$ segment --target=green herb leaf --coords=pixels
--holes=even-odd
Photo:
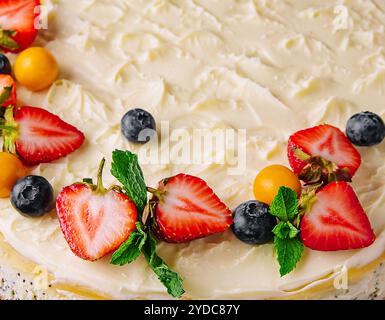
[[[273,232],[275,236],[281,239],[291,239],[296,237],[299,233],[299,231],[292,223],[288,222],[280,222],[273,230]]]
[[[290,239],[283,239],[277,236],[274,239],[274,246],[276,250],[277,254],[277,258],[280,266],[280,273],[281,277],[289,273],[294,270],[297,264],[302,257],[303,249],[303,245],[301,241],[298,236]]]
[[[113,253],[111,260],[111,264],[123,266],[122,265],[128,264],[136,260],[140,255],[143,247],[147,239],[147,234],[143,231],[141,223],[137,221],[136,225],[137,231],[132,232],[128,240],[121,245],[118,250]]]
[[[287,224],[290,230],[288,235],[290,239],[292,239],[298,236],[300,232],[300,230],[295,227],[292,223],[288,222],[287,223]]]
[[[298,214],[298,202],[297,195],[295,191],[289,188],[281,186],[279,190],[270,207],[270,213],[274,216],[276,216],[279,220],[284,221],[293,221]]]
[[[137,208],[139,216],[141,215],[145,207],[147,200],[147,193],[146,186],[143,175],[142,171],[139,165],[137,156],[129,151],[115,150],[112,155],[112,166],[111,173],[123,186],[124,191],[127,195],[135,204]]]
[[[91,178],[84,178],[82,181],[85,183],[89,184],[93,184],[93,179]]]
[[[155,238],[151,232],[149,232],[146,243],[142,251],[144,255],[150,266],[159,279],[167,289],[169,294],[174,297],[181,297],[185,291],[184,292],[183,285],[183,281],[181,277],[176,273],[169,268],[165,263],[156,253],[156,248],[157,242]]]
[[[169,268],[166,264],[156,253],[157,242],[151,231],[144,232],[145,225],[144,227],[140,222],[136,222],[137,229],[138,230],[132,233],[127,241],[121,245],[119,249],[112,255],[111,263],[115,265],[123,265],[131,263],[139,257],[141,253],[143,253],[149,265],[163,285],[166,287],[169,294],[174,297],[181,297],[185,291],[183,288],[183,281],[180,276]]]
[[[156,253],[157,241],[148,226],[137,221],[137,231],[133,232],[127,241],[113,254],[111,263],[117,265],[123,265],[131,262],[138,258],[141,252],[144,255],[150,267],[158,277],[162,284],[166,287],[169,294],[174,297],[181,297],[185,291],[183,288],[183,281],[179,275],[170,269],[167,265]],[[136,155],[128,151],[115,150],[112,155],[112,166],[111,173],[123,186],[124,191],[136,205],[140,218],[143,212],[147,202],[147,190],[142,171],[138,163],[138,159]]]
[[[14,37],[17,33],[17,32],[10,30],[6,30],[0,29],[0,46],[1,46],[10,50],[14,50],[19,49],[19,47],[18,43],[14,40],[11,38]]]
[[[287,229],[285,228],[287,227],[286,222],[280,222],[280,223],[276,225],[272,231],[276,237],[280,238],[281,239],[287,239],[288,237],[288,233],[289,233]]]
[[[273,230],[274,235],[274,245],[277,255],[277,259],[280,266],[280,274],[283,276],[291,272],[296,266],[302,255],[303,249],[303,245],[299,237],[299,229],[292,224],[296,221],[299,223],[299,204],[296,192],[289,188],[284,187],[280,187],[278,194],[274,199],[270,207],[270,213],[278,218],[280,221]]]

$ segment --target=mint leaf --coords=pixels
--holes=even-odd
[[[137,227],[137,231],[132,232],[128,240],[121,245],[118,250],[113,253],[111,260],[111,264],[123,266],[122,265],[128,264],[136,260],[140,255],[143,247],[147,239],[147,235],[142,229],[141,223],[137,221],[136,225]]]
[[[122,265],[130,263],[137,259],[142,252],[149,265],[163,285],[166,287],[169,294],[174,297],[181,297],[185,291],[183,288],[183,281],[180,276],[169,268],[166,264],[156,253],[157,242],[150,230],[144,231],[145,226],[143,226],[141,222],[136,222],[137,230],[131,234],[128,240],[120,246],[118,250],[112,255],[111,264],[118,265]]]
[[[303,245],[300,239],[297,237],[290,239],[283,239],[277,236],[274,239],[274,246],[276,250],[277,254],[277,258],[280,265],[280,273],[281,277],[291,272],[296,266],[299,260],[301,259],[303,251]]]
[[[270,214],[277,217],[279,220],[286,221],[293,221],[298,214],[298,202],[297,195],[295,191],[289,188],[282,186],[279,190],[270,207]]]
[[[302,255],[303,249],[303,245],[299,237],[299,230],[293,223],[299,215],[299,209],[298,211],[299,204],[296,192],[290,188],[284,187],[280,187],[278,194],[274,199],[269,209],[271,214],[280,220],[273,230],[274,235],[274,245],[277,255],[277,259],[280,266],[280,274],[283,276],[291,272],[296,266]],[[299,219],[296,220],[299,224]]]
[[[280,222],[280,223],[276,225],[272,231],[273,232],[275,236],[281,239],[287,239],[288,237],[288,233],[289,233],[286,228],[287,226],[285,222]]]
[[[274,235],[279,238],[282,239],[291,239],[296,237],[299,233],[299,231],[292,223],[288,222],[280,222],[273,230]]]
[[[112,166],[111,173],[123,186],[124,191],[127,195],[135,204],[137,208],[139,215],[141,215],[145,207],[147,200],[147,192],[143,174],[141,169],[139,165],[137,156],[129,151],[115,150],[112,154]]]
[[[147,239],[142,251],[144,255],[150,266],[159,279],[167,289],[169,294],[174,297],[181,297],[185,291],[184,292],[183,285],[183,281],[181,277],[176,273],[169,268],[165,263],[156,253],[156,248],[157,242],[155,238],[151,232],[149,232]]]
[[[141,252],[141,248],[142,244],[146,239],[141,233],[137,232],[133,232],[130,236],[128,240],[121,245],[118,250],[113,253],[111,260],[111,264],[123,266],[123,265],[128,264],[136,260],[140,256]]]
[[[137,230],[131,234],[128,240],[120,246],[120,248],[113,254],[111,263],[117,265],[123,265],[131,262],[138,258],[142,252],[151,268],[158,277],[162,284],[166,287],[169,294],[174,297],[181,297],[185,291],[183,288],[183,281],[179,275],[170,269],[167,265],[156,253],[156,248],[157,242],[151,231],[144,225],[140,222],[136,222]],[[136,155],[128,151],[115,150],[112,155],[112,164],[111,173],[123,186],[123,190],[136,206],[140,217],[141,216],[147,203],[147,190],[142,171],[138,163],[138,159]]]
[[[288,222],[287,221],[287,226],[288,226],[290,230],[289,231],[288,237],[291,239],[295,238],[296,237],[297,237],[300,232],[300,230],[295,227],[292,223]]]

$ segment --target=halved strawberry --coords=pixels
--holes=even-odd
[[[71,125],[65,122],[55,115],[41,108],[25,106],[14,110],[14,114],[10,107],[5,114],[6,122],[3,130],[4,144],[4,148],[11,153],[18,153],[23,162],[28,165],[36,165],[42,163],[50,162],[65,156],[73,152],[83,144],[85,138],[83,133]]]
[[[13,78],[9,75],[4,74],[0,74],[0,107],[7,107],[11,105],[15,106],[16,104],[16,86],[14,81]]]
[[[179,174],[170,178],[162,180],[159,184],[158,190],[149,190],[155,193],[150,205],[155,211],[154,231],[157,236],[166,241],[172,243],[180,243],[189,241],[216,233],[223,232],[229,228],[232,223],[232,212],[214,193],[207,183],[200,178],[184,174]]]
[[[332,182],[321,189],[315,195],[316,199],[309,200],[313,203],[309,210],[303,217],[300,225],[301,237],[304,245],[314,250],[327,251],[346,250],[362,248],[371,245],[375,240],[375,236],[368,218],[357,197],[351,186],[345,182]]]
[[[38,19],[39,13],[37,8],[40,4],[40,0],[2,0],[0,3],[0,47],[6,52],[19,52],[30,46],[36,38],[38,30],[35,26],[35,21]]]
[[[341,130],[333,126],[325,124],[299,131],[294,134],[289,138],[288,145],[288,160],[294,172],[299,175],[301,179],[307,182],[315,183],[326,175],[328,182],[335,180],[344,180],[349,181],[355,174],[361,163],[361,157],[359,153]]]
[[[65,238],[73,252],[82,259],[94,261],[103,257],[119,248],[122,243],[127,240],[131,233],[135,229],[135,225],[137,218],[137,213],[135,204],[115,186],[105,190],[102,183],[102,172],[104,164],[104,158],[99,168],[97,186],[92,184],[80,183],[65,187],[60,193],[56,201],[57,212],[61,228]]]

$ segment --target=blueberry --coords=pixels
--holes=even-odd
[[[248,201],[238,206],[234,211],[234,216],[232,228],[233,232],[238,239],[249,244],[263,244],[271,241],[274,235],[272,231],[276,224],[276,219],[269,212],[269,206],[260,202],[251,200],[253,201]]]
[[[22,215],[30,217],[39,217],[51,211],[54,205],[54,198],[53,189],[51,185],[44,177],[31,175],[18,180],[14,186],[11,193],[11,202],[15,209]]]
[[[354,144],[358,146],[372,146],[380,143],[385,137],[385,125],[383,120],[377,115],[371,112],[367,111],[353,115],[348,121],[346,128],[346,134],[350,141]]]
[[[12,71],[11,65],[8,59],[5,55],[1,54],[0,55],[0,74],[6,74],[11,75]]]
[[[152,115],[148,112],[141,109],[137,108],[129,111],[124,115],[121,121],[121,130],[123,134],[130,142],[139,143],[145,143],[149,141],[155,134],[156,130],[156,124],[154,119]]]

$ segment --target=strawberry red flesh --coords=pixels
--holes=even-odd
[[[371,227],[369,220],[354,191],[348,183],[344,182],[332,182],[316,193],[316,200],[310,211],[303,216],[301,223],[301,237],[304,244],[311,249],[323,251],[331,251],[357,249],[367,247],[373,243],[375,239],[375,235]]]
[[[40,4],[40,0],[2,0],[0,3],[0,28],[4,31],[13,31],[17,33],[10,38],[16,42],[17,47],[9,47],[3,40],[1,46],[5,52],[19,52],[25,49],[31,45],[35,39],[38,31],[35,27],[35,21],[37,21],[39,13],[37,8]]]
[[[157,199],[155,232],[159,237],[168,242],[173,243],[181,243],[204,237],[216,233],[223,232],[229,228],[232,223],[232,212],[214,193],[212,189],[208,186],[206,182],[199,178],[184,174],[180,174],[162,181],[159,186],[158,192],[161,196]]]
[[[13,87],[11,88],[10,94],[7,100],[1,104],[1,107],[15,106],[16,104],[16,87],[15,83],[13,79],[10,75],[2,74],[0,74],[0,95],[5,94],[5,88]]]
[[[63,189],[57,199],[57,210],[61,228],[68,243],[72,251],[81,258],[87,260],[97,260],[114,251],[126,240],[134,229],[137,216],[135,205],[127,196],[119,192],[113,190],[103,194],[96,194],[89,186],[82,184],[74,184]]]
[[[349,171],[352,178],[361,164],[361,158],[359,153],[341,130],[333,126],[325,124],[299,131],[294,134],[289,138],[288,147],[288,158],[293,171],[298,175],[307,164],[305,161],[298,159],[294,153],[294,149],[299,149],[312,157],[321,157],[337,165],[339,169],[345,169]]]
[[[97,185],[86,183],[76,183],[70,186],[65,187],[60,193],[56,201],[56,207],[59,220],[64,236],[72,251],[78,256],[83,259],[92,261],[97,260],[118,249],[123,242],[127,240],[134,229],[137,219],[137,212],[135,204],[131,201],[129,197],[121,192],[119,187],[113,186],[108,189],[104,188],[102,180],[102,174],[105,162],[103,158],[99,167],[98,174]]]
[[[34,107],[23,107],[15,110],[14,115],[14,119],[17,123],[19,132],[15,142],[17,151],[24,163],[31,165],[35,165],[41,163],[50,162],[65,156],[71,153],[80,147],[83,143],[85,138],[82,132],[81,132],[73,126],[65,122],[55,115],[43,109]]]

